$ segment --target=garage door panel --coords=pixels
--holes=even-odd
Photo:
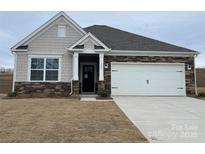
[[[123,64],[112,64],[112,72],[111,76],[112,94],[115,95],[185,95],[185,75],[184,66],[180,64],[179,65],[175,65],[171,64],[170,65],[164,64],[166,65],[154,64],[127,64],[129,65]]]
[[[114,79],[137,79],[139,80],[143,78],[144,79],[149,79],[150,76],[152,76],[152,79],[157,79],[162,80],[160,79],[167,80],[177,80],[183,76],[181,75],[185,74],[182,72],[178,73],[174,72],[168,72],[164,73],[160,72],[146,72],[148,73],[142,72],[132,72],[126,71],[128,72],[121,72],[121,71],[118,73],[111,73],[113,74],[113,81],[115,81]]]
[[[160,72],[163,71],[161,72],[166,71],[164,72],[169,71],[183,71],[183,67],[182,69],[181,64],[179,66],[175,65],[174,64],[174,68],[172,64],[170,65],[168,64],[162,65],[155,63],[157,64],[113,64],[112,67],[113,65],[112,69],[116,70],[125,71],[143,71],[143,72],[147,70],[152,71],[157,71],[155,72],[160,71]],[[129,70],[127,70],[127,66],[129,65]],[[168,68],[164,70],[163,68],[165,67]]]
[[[119,83],[119,82],[123,84],[124,83],[128,84],[127,83],[127,82],[123,80],[130,80],[134,81],[133,83],[137,82],[138,83],[147,82],[145,81],[149,80],[149,83],[158,82],[156,83],[170,84],[168,83],[172,84],[172,82],[173,82],[181,84],[181,80],[177,80],[183,77],[181,76],[184,74],[179,73],[175,73],[173,76],[173,73],[168,73],[164,74],[160,73],[156,74],[158,73],[153,74],[149,73],[131,73],[127,72],[125,73],[113,73],[112,78],[112,82],[115,83]],[[151,79],[150,77],[151,75]]]

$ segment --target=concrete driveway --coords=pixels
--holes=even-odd
[[[141,131],[147,138],[151,142],[205,142],[205,101],[197,99],[186,97],[132,97],[124,96],[122,97],[118,96],[113,98],[117,104],[124,112],[128,117]]]

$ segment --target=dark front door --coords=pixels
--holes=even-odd
[[[82,72],[82,92],[94,92],[94,65],[83,65]]]

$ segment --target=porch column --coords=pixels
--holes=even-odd
[[[73,58],[73,79],[74,81],[79,80],[78,71],[78,63],[79,59],[78,56],[79,58],[79,53],[75,52],[74,51]]]
[[[104,53],[99,53],[99,81],[104,81]]]

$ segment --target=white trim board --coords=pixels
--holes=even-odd
[[[33,55],[28,55],[28,57],[35,58],[62,58],[62,55],[47,55],[43,54],[41,55],[37,55],[31,54]]]
[[[15,45],[11,48],[11,51],[15,52],[16,51],[25,51],[27,50],[18,49],[20,50],[16,49],[16,48],[21,45],[28,41],[29,40],[37,34],[41,32],[41,31],[47,27],[56,20],[62,16],[66,18],[65,19],[73,25],[82,35],[82,36],[86,34],[86,32],[73,20],[65,13],[64,12],[60,12],[57,14],[41,26],[37,29],[27,36],[22,40]]]
[[[179,52],[175,51],[137,51],[121,50],[112,50],[109,52],[105,54],[108,55],[115,55],[130,56],[183,56],[181,57],[188,56],[194,56],[200,54],[199,52],[183,52],[177,51]]]

